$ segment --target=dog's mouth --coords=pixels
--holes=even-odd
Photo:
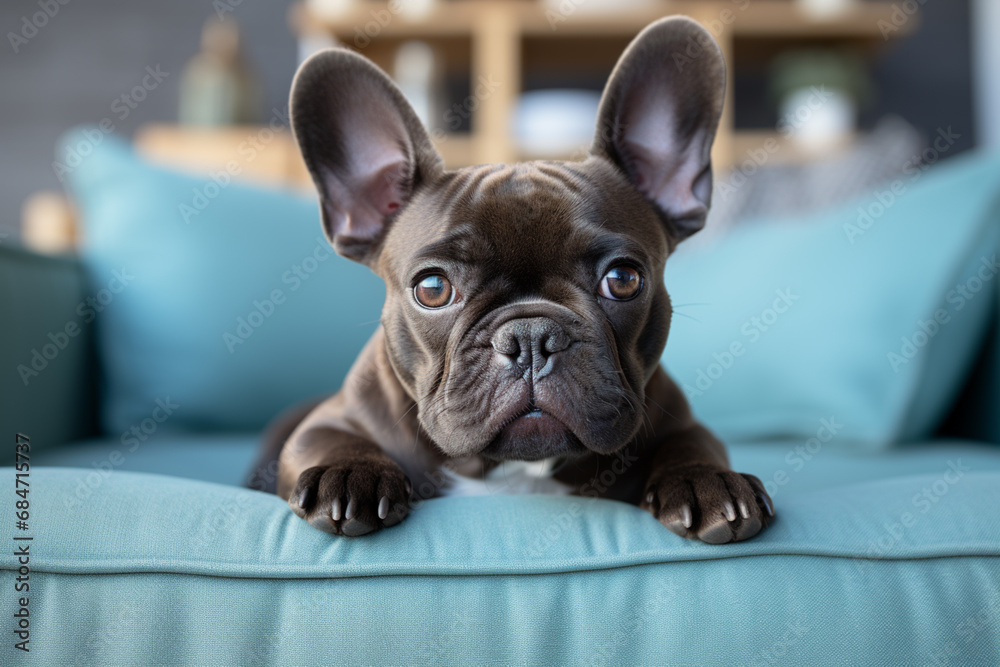
[[[499,460],[523,460],[528,461],[539,460],[555,456],[562,456],[583,453],[586,449],[580,440],[559,418],[531,402],[526,408],[515,414],[504,423],[497,434],[481,453],[484,457]]]

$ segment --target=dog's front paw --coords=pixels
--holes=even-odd
[[[401,468],[390,459],[379,457],[361,457],[355,460],[350,459],[327,466],[312,467],[302,472],[289,498],[289,505],[294,513],[324,532],[353,537],[364,535],[399,523],[408,515],[411,484]]]
[[[701,540],[708,543],[719,544],[749,539],[766,527],[774,515],[773,504],[759,479],[753,475],[741,474],[720,467],[702,464],[692,464],[654,473],[648,481],[641,507],[648,510],[671,531],[683,537]]]

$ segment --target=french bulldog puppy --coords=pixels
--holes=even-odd
[[[644,507],[673,533],[715,544],[749,539],[767,526],[774,514],[771,501],[757,477],[731,471],[723,445],[692,416],[684,395],[659,365],[673,313],[663,279],[665,261],[678,244],[704,226],[712,189],[710,150],[723,107],[725,62],[710,35],[690,19],[674,16],[644,28],[622,55],[603,93],[593,145],[584,161],[485,165],[446,171],[427,133],[393,82],[364,57],[343,49],[326,50],[305,61],[294,80],[290,105],[295,137],[318,190],[324,231],[339,254],[368,266],[387,283],[381,324],[352,368],[340,392],[317,406],[294,428],[280,452],[277,490],[296,514],[321,531],[356,537],[402,522],[413,496],[445,495],[456,479],[479,479],[506,461],[544,461],[554,481],[576,493],[618,499]]]

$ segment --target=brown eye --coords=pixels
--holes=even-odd
[[[642,278],[638,271],[629,266],[622,265],[611,268],[605,275],[601,281],[599,289],[600,295],[611,300],[629,300],[638,295],[641,290],[643,283]]]
[[[450,282],[444,275],[438,274],[424,276],[414,287],[414,296],[417,302],[422,306],[429,309],[438,309],[449,305],[453,302],[455,294],[454,288]]]

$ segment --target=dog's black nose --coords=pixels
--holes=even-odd
[[[510,319],[497,329],[492,339],[492,346],[499,357],[509,364],[516,365],[522,372],[530,370],[535,377],[545,377],[552,369],[551,357],[568,348],[572,341],[560,325],[551,319],[542,317]]]

